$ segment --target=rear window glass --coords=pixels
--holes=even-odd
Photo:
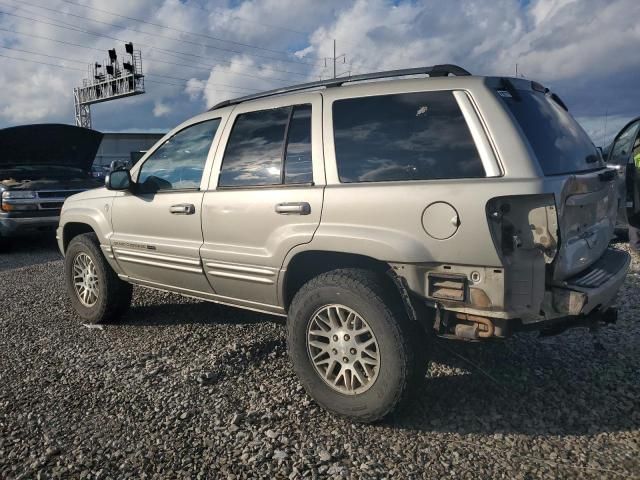
[[[366,182],[485,177],[485,172],[471,134],[452,92],[420,92],[338,100],[333,103],[333,117],[336,161],[341,182]]]
[[[508,107],[521,127],[529,142],[545,175],[555,175],[597,169],[603,166],[601,158],[590,138],[573,117],[557,103],[547,95],[541,92],[522,90],[516,90],[513,95],[502,90],[499,96]]]

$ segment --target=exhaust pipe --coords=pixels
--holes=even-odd
[[[457,323],[455,327],[455,335],[461,338],[469,340],[485,339],[493,336],[495,331],[492,321],[488,318],[474,315],[458,314],[457,319],[462,323]]]

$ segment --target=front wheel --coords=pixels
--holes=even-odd
[[[106,261],[100,249],[96,234],[90,233],[75,236],[71,241],[65,254],[64,268],[65,281],[69,296],[74,308],[81,318],[89,323],[106,323],[118,320],[130,305],[132,296],[132,286],[128,283],[121,280]]]
[[[417,325],[409,320],[400,299],[390,293],[384,278],[374,272],[361,269],[340,269],[319,275],[303,286],[293,299],[288,317],[288,349],[295,371],[308,394],[327,410],[360,422],[371,422],[381,419],[398,407],[406,399],[411,388],[424,374],[427,360],[420,349],[427,349],[426,337]]]

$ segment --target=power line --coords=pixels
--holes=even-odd
[[[238,20],[263,26],[267,28],[275,29],[284,31],[288,31],[294,33],[305,36],[311,35],[312,32],[297,30],[277,25],[268,24],[251,20],[246,19],[237,15],[233,15],[235,19]],[[201,6],[201,5],[189,3],[183,3],[182,6],[201,10],[211,14],[217,11],[225,11],[220,8],[210,10]]]
[[[86,33],[90,35],[106,38],[120,42],[126,43],[126,41],[118,38],[82,30],[74,27],[68,27],[54,24],[40,20],[6,12],[0,11],[2,13],[54,26],[59,28]],[[44,36],[38,35],[7,29],[0,27],[0,30],[42,39],[83,48],[101,51],[101,50],[93,47],[89,47]],[[179,58],[176,54],[206,59],[207,57],[200,55],[185,52],[173,51],[156,47],[152,45],[140,42],[136,42],[138,44],[174,57]],[[246,73],[228,71],[227,74],[244,76],[274,83],[285,82],[289,82],[289,79],[279,78],[273,78],[263,77]],[[231,65],[233,62],[223,62]],[[171,63],[164,60],[163,63]],[[209,67],[213,68],[214,66]]]
[[[55,64],[33,60],[18,58],[0,54],[0,57],[15,60],[32,63],[50,66],[54,67],[67,69],[71,70],[82,71],[84,72],[84,69],[81,69]]]
[[[233,13],[233,19],[255,24],[276,30],[286,31],[308,37],[314,32],[298,30],[278,25],[269,24],[247,19]],[[181,6],[194,9],[198,9],[211,14],[217,11],[228,13],[228,11],[220,8],[209,9],[197,4],[184,2]],[[365,64],[359,64],[364,67],[373,69],[378,68]],[[341,42],[343,45],[354,46],[354,44]],[[321,62],[314,65],[321,65]],[[361,72],[353,72],[357,74]]]
[[[0,31],[11,33],[15,33],[19,35],[23,35],[27,37],[36,38],[65,45],[92,50],[104,53],[104,49],[82,45],[78,43],[68,42],[64,40],[61,40],[43,35],[37,35],[33,33],[22,32],[0,27]],[[237,75],[274,83],[284,82],[288,82],[288,79],[278,78],[267,78],[247,73],[237,72],[225,72],[230,75]],[[181,67],[198,68],[197,64],[188,65],[185,63],[179,63],[171,62],[155,58],[150,60],[152,62],[166,63],[167,64]],[[156,47],[149,46],[151,50],[157,50],[166,55],[173,56],[176,58],[180,58],[179,56],[175,55],[169,50],[160,49]],[[210,69],[215,67],[215,65],[206,65],[202,64],[202,68],[206,68]],[[146,46],[146,45],[140,42],[140,45]],[[85,62],[85,64],[92,63],[90,62]],[[186,53],[184,55],[192,55]]]
[[[156,37],[165,38],[174,41],[192,44],[197,46],[222,50],[226,50],[215,46],[191,41],[159,34],[147,32],[125,26],[93,19],[88,17],[67,12],[61,12],[57,10],[34,4],[22,1],[12,0],[21,5],[27,5],[56,13],[78,18],[92,22],[97,23],[124,30],[127,30],[151,37]],[[11,7],[20,10],[33,14],[38,15],[43,18],[57,22],[63,25],[71,27],[75,30],[79,30],[77,26],[63,21],[56,18],[52,18],[44,15],[38,12],[34,12],[23,7],[5,3],[0,1],[0,3]],[[273,71],[306,77],[307,75],[299,72],[295,72],[271,67],[262,67]],[[222,63],[232,64],[229,61],[211,56],[211,58]],[[87,33],[93,35],[100,35],[93,32],[82,30],[82,33]],[[278,61],[282,61],[281,59],[277,59],[270,57],[263,57]],[[245,53],[252,56],[249,52],[237,52],[240,53]],[[62,28],[60,25],[53,25]],[[144,44],[136,42],[143,46]]]
[[[271,49],[236,41],[228,40],[206,34],[192,32],[161,24],[123,15],[106,10],[78,3],[71,0],[62,0],[63,2],[77,6],[133,21],[157,27],[175,31],[180,33],[207,38],[218,41],[261,50],[268,51],[279,54],[290,55],[290,52]],[[274,60],[314,66],[315,64],[298,60],[289,60],[263,56],[253,53],[237,50],[226,49],[221,47],[217,47],[210,45],[204,45],[209,47],[236,53],[244,54]],[[186,40],[169,37],[174,40],[187,41]],[[195,45],[203,45],[197,43]]]
[[[80,64],[85,63],[80,60],[73,59],[21,49],[19,49],[12,47],[0,46],[0,48],[35,55],[42,56],[48,58],[57,59],[69,62],[80,63]],[[84,69],[57,64],[48,63],[30,59],[11,57],[4,55],[0,55],[0,56],[16,60],[41,64],[61,68],[83,72],[87,71]],[[232,85],[215,83],[208,83],[206,84],[215,87],[221,87],[230,88],[235,90],[238,92],[230,92],[233,93],[254,92],[257,90]],[[146,76],[165,78],[187,82],[192,79],[173,77],[157,74],[149,74]],[[180,84],[160,81],[148,80],[154,83],[179,86],[184,87],[184,84]],[[202,80],[196,79],[194,79],[200,81]],[[224,90],[228,92],[230,90]]]
[[[38,5],[31,4],[27,2],[20,2],[20,4],[25,4],[38,8],[75,17],[121,29],[128,30],[144,35],[155,37],[167,38],[173,41],[179,41],[206,48],[211,48],[230,51],[229,50],[209,45],[143,31],[124,26],[102,21],[79,15],[67,12],[62,12]],[[54,26],[58,28],[69,29],[94,36],[106,38],[127,43],[125,40],[79,28],[75,25],[37,13],[19,6],[11,5],[0,1],[1,4],[9,5],[13,8],[25,11],[59,23],[51,23],[36,19],[6,12],[0,12],[18,17]],[[188,52],[172,51],[140,42],[135,42],[141,45],[174,57],[181,58],[177,55],[187,56],[204,59],[209,59],[209,57]],[[307,78],[307,74],[285,70],[263,65],[259,68],[294,75]],[[256,55],[246,52],[230,50],[237,53],[250,55],[277,61],[284,61],[292,63],[298,63],[306,65],[313,65],[312,63],[306,62],[297,62],[281,59]],[[277,78],[272,79],[254,76],[256,78],[269,81],[276,81],[289,82],[289,79]],[[232,65],[239,62],[232,62],[214,57],[210,57],[221,63]],[[253,76],[251,75],[233,72],[228,73],[236,75]],[[125,18],[130,18],[136,21],[143,21],[123,16]],[[213,64],[208,66],[208,68],[214,68]],[[334,61],[342,56],[334,57]],[[351,71],[351,73],[360,73],[357,71]],[[163,63],[171,63],[166,61],[160,61]],[[157,25],[150,22],[145,22],[150,24]],[[75,5],[73,2],[67,2]],[[101,9],[95,9],[101,11]]]
[[[210,35],[184,30],[169,26],[131,17],[102,9],[86,5],[69,0],[60,0],[69,4],[96,11],[110,15],[150,25],[175,31],[180,33],[207,38],[218,41],[261,50],[268,51],[274,53],[290,55],[290,53],[286,51],[271,49],[241,42],[224,39]]]
[[[40,53],[28,50],[21,49],[13,47],[8,47],[0,45],[0,48],[19,52],[24,53],[43,56],[48,58],[52,58],[70,62],[84,64],[86,65],[86,62],[66,58],[53,55],[45,54]],[[84,69],[80,71],[85,71]]]

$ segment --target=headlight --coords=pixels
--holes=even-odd
[[[37,210],[38,208],[36,197],[36,193],[32,191],[3,191],[1,198],[0,209],[7,212]]]
[[[2,194],[2,200],[19,199],[32,199],[36,198],[36,193],[33,191],[4,191]]]

